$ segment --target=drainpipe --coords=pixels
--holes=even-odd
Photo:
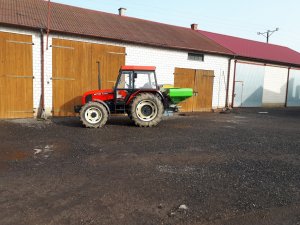
[[[45,118],[45,113],[44,90],[44,70],[45,72],[44,65],[44,32],[43,28],[40,29],[41,45],[41,100],[39,113],[38,117],[41,118]]]
[[[227,83],[226,93],[226,97],[225,108],[228,109],[229,107],[228,101],[229,99],[229,89],[230,81],[231,65],[231,60],[234,58],[229,58],[228,67]]]
[[[46,44],[46,50],[48,50],[48,46],[49,36],[50,30],[51,14],[51,4],[50,0],[48,0],[48,6],[47,21],[47,25],[46,38],[47,36],[46,41],[47,46]]]
[[[285,107],[287,107],[288,101],[288,96],[289,86],[290,72],[291,67],[289,67],[288,70],[287,83],[286,92]]]
[[[233,108],[234,107],[234,103],[235,91],[235,87],[236,73],[236,68],[237,60],[235,60],[234,65],[234,72],[233,85],[232,100],[231,107]]]

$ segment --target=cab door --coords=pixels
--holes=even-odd
[[[131,95],[134,89],[133,88],[133,72],[131,71],[124,71],[119,74],[115,89],[115,99],[114,97],[115,105],[115,112],[118,113],[125,113],[126,111],[126,103],[129,98]]]

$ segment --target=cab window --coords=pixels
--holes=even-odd
[[[154,72],[144,71],[138,71],[134,73],[134,88],[137,89],[156,89],[156,83],[155,76]]]

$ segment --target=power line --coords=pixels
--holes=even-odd
[[[275,34],[273,33],[279,31],[279,28],[274,29],[276,30],[267,30],[267,31],[262,33],[260,32],[256,33],[259,35],[263,35],[262,36],[266,37],[266,42],[269,43],[269,39],[272,34]]]

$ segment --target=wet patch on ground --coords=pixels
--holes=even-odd
[[[25,160],[30,157],[31,157],[31,154],[28,152],[17,150],[8,150],[10,151],[5,150],[1,150],[0,153],[0,173],[2,169],[3,170],[7,169],[10,163],[17,162],[24,160]]]

